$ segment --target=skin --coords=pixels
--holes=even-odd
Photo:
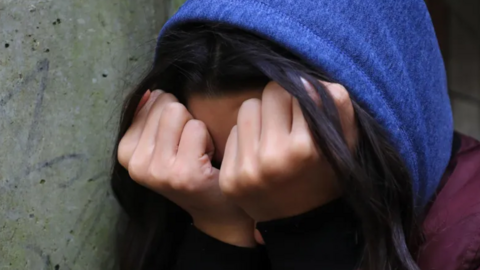
[[[236,125],[239,110],[244,102],[250,99],[261,99],[262,95],[262,89],[248,89],[243,92],[237,94],[219,98],[209,98],[202,96],[193,96],[188,99],[187,107],[195,119],[199,119],[206,124],[215,146],[215,152],[213,158],[217,163],[222,162],[225,150],[227,140],[233,127]]]
[[[157,90],[147,94],[142,100],[132,125],[120,142],[118,153],[119,162],[128,170],[133,180],[173,201],[191,215],[197,228],[216,239],[234,245],[246,247],[256,246],[253,223],[294,216],[310,211],[340,196],[341,192],[336,185],[336,177],[314,142],[297,100],[277,84],[271,82],[263,90],[247,89],[241,93],[226,97],[211,99],[199,96],[190,96],[186,107],[178,102],[173,95]],[[353,147],[356,140],[356,128],[352,104],[345,88],[337,84],[325,84],[339,110],[341,122],[348,144]],[[211,165],[212,160],[223,162],[220,171]],[[318,101],[310,85],[306,84],[306,89],[314,100]]]

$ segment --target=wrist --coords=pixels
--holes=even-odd
[[[241,247],[251,248],[256,246],[256,242],[254,236],[254,220],[228,221],[199,220],[194,220],[194,226],[199,230],[213,238],[225,243],[228,244]]]

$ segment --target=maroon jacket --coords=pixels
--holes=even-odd
[[[460,135],[460,143],[459,148],[452,158],[437,193],[436,197],[427,214],[424,224],[426,240],[420,251],[420,255],[418,263],[421,270],[480,270],[480,142],[466,136]]]

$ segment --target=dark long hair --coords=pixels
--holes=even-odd
[[[380,125],[352,98],[359,132],[358,144],[354,153],[349,149],[342,131],[338,112],[332,99],[319,80],[332,81],[322,70],[309,64],[285,49],[257,35],[222,24],[206,24],[190,23],[170,29],[161,40],[157,54],[157,60],[147,75],[125,101],[116,145],[129,127],[140,99],[148,89],[161,89],[174,95],[183,103],[190,94],[221,95],[251,87],[263,87],[270,81],[276,81],[298,100],[317,144],[335,171],[345,199],[359,219],[364,246],[361,261],[361,268],[371,270],[411,270],[418,269],[415,263],[416,252],[419,242],[420,232],[414,206],[412,180],[404,163]],[[115,149],[111,182],[113,190],[127,217],[126,225],[119,235],[119,265],[122,270],[168,269],[172,267],[175,251],[190,221],[188,214],[167,199],[135,183],[124,168],[117,162]],[[314,86],[321,99],[321,109],[308,95],[300,78],[304,78]]]

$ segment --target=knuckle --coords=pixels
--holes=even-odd
[[[261,107],[261,102],[259,99],[255,98],[250,98],[252,99],[245,100],[240,107],[237,118],[237,124],[239,124],[249,122],[252,116],[259,116],[255,113],[257,113]]]
[[[282,89],[283,91],[283,87],[276,82],[275,81],[271,81],[265,86],[264,90],[264,94],[271,94],[273,92],[277,92],[277,91]]]
[[[288,165],[287,154],[288,154],[284,149],[277,145],[276,147],[272,146],[273,147],[268,147],[263,150],[260,155],[259,162],[262,176],[268,179],[274,177],[278,174],[281,169]]]
[[[302,81],[304,85],[305,89],[312,100],[319,106],[321,105],[321,100],[319,95],[315,87],[309,82],[306,79],[302,78]]]
[[[132,180],[133,180],[138,183],[145,183],[148,177],[145,172],[145,168],[144,168],[143,164],[142,164],[136,160],[133,160],[129,162],[128,169],[129,174]]]
[[[349,93],[346,89],[346,88],[339,84],[332,84],[328,86],[328,87],[330,94],[334,100],[335,103],[338,108],[344,108],[345,106],[349,106],[351,103],[351,101]]]
[[[228,197],[238,197],[240,194],[241,193],[238,185],[236,180],[233,178],[223,178],[219,183],[220,191],[221,189],[222,193]]]
[[[257,106],[261,105],[261,103],[260,99],[256,98],[251,98],[244,101],[243,100],[242,107],[246,110],[247,110],[253,107],[257,107]]]
[[[132,128],[130,127],[120,140],[118,144],[117,151],[117,158],[121,165],[126,168],[128,167],[128,164],[134,153],[137,145],[138,143],[138,139],[136,135],[138,135],[138,132],[133,132]]]
[[[183,180],[181,179],[172,179],[170,185],[173,190],[184,193],[192,193],[196,191],[197,190],[196,185],[195,186],[192,182]]]
[[[168,182],[168,172],[165,170],[156,166],[152,166],[152,164],[148,169],[147,175],[149,180],[155,183],[162,184]]]
[[[128,146],[126,141],[123,138],[118,145],[117,154],[117,159],[120,164],[125,168],[128,168],[128,166],[130,159],[131,155],[130,152],[131,152]]]
[[[165,93],[165,92],[161,94],[161,98],[167,101],[176,102],[178,102],[177,98],[172,94],[170,93]]]
[[[177,166],[173,168],[170,174],[169,181],[172,189],[179,191],[187,192],[191,192],[195,190],[196,185],[195,184],[195,180],[192,176],[189,169],[187,167],[182,165],[183,166]]]
[[[219,186],[222,192],[227,193],[231,193],[235,191],[236,174],[234,170],[227,170],[223,169],[225,170],[220,170],[219,181]]]
[[[206,125],[201,121],[199,120],[193,119],[188,121],[184,128],[187,132],[198,132],[203,131],[207,129]]]
[[[221,171],[220,176],[219,185],[222,193],[228,197],[237,198],[242,197],[243,195],[256,188],[260,179],[258,170],[255,168],[259,166],[252,166],[251,162],[247,164],[243,164],[239,166],[234,170],[225,171]]]
[[[260,162],[254,162],[251,160],[245,160],[240,168],[239,177],[237,178],[237,182],[241,182],[242,183],[242,187],[250,189],[255,188],[261,185],[262,184],[263,174],[261,170],[260,169]]]
[[[270,151],[264,151],[261,155],[260,159],[259,160],[260,166],[262,170],[262,173],[268,176],[270,176],[275,173],[276,169],[277,160],[279,159],[278,156]]]
[[[165,105],[165,106],[162,113],[163,114],[166,116],[174,117],[175,116],[180,116],[184,114],[188,114],[188,111],[184,105],[178,102],[170,102]]]
[[[262,100],[265,99],[275,99],[273,100],[282,99],[291,98],[291,95],[288,90],[283,87],[279,84],[277,82],[271,81],[266,86],[262,94]]]
[[[252,181],[258,178],[259,178],[259,172],[256,166],[250,161],[246,161],[248,162],[244,162],[241,168],[241,174],[240,172],[241,177],[239,178],[247,180],[252,180]]]
[[[313,160],[315,157],[316,149],[314,144],[310,136],[299,136],[294,142],[291,146],[290,153],[291,159],[297,161],[297,163],[301,163]]]
[[[157,98],[156,103],[159,104],[165,104],[174,103],[178,103],[178,101],[176,97],[172,94],[170,93],[166,93],[164,92]]]
[[[172,180],[172,184],[174,182],[184,182],[185,178],[187,178],[186,174],[184,170],[177,166],[178,167],[173,168],[173,169],[170,174],[170,179]]]

